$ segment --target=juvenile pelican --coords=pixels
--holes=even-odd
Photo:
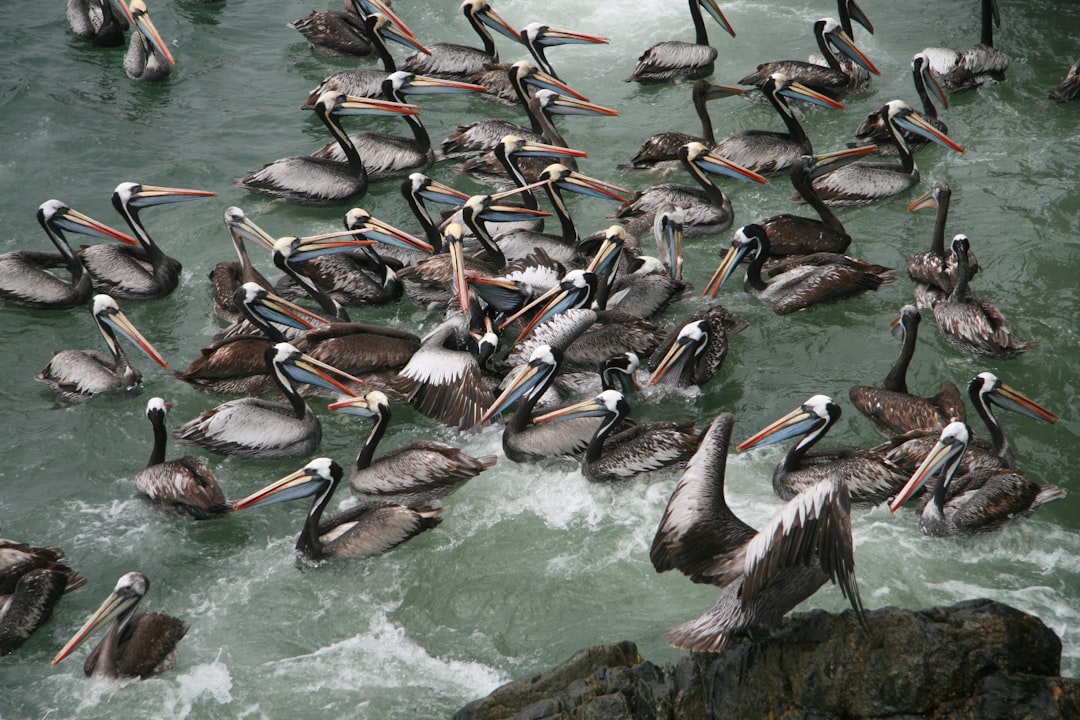
[[[713,72],[718,51],[710,45],[702,12],[702,8],[727,32],[734,38],[735,31],[725,17],[715,0],[689,0],[689,8],[695,31],[695,43],[679,41],[665,41],[646,49],[641,55],[627,82],[634,81],[641,83],[679,82],[706,77]]]
[[[945,249],[946,227],[951,198],[951,189],[948,184],[939,181],[934,183],[930,191],[908,205],[908,212],[932,207],[936,212],[930,250],[909,256],[907,266],[908,274],[915,283],[913,291],[917,307],[931,307],[951,293],[955,284],[956,270],[956,257]],[[968,256],[970,276],[974,276],[980,268],[976,259],[969,251]]]
[[[367,57],[374,53],[376,42],[364,21],[372,14],[379,13],[388,17],[403,34],[411,36],[412,32],[392,11],[389,6],[378,0],[344,0],[344,9],[339,11],[331,10],[314,11],[307,16],[287,24],[287,26],[298,31],[307,39],[312,50],[322,55],[334,57]]]
[[[681,166],[678,156],[678,149],[689,142],[700,142],[711,148],[716,142],[714,127],[708,111],[707,103],[712,100],[727,97],[744,92],[741,88],[715,84],[703,78],[694,82],[691,95],[692,103],[702,127],[699,137],[682,132],[670,131],[658,133],[645,140],[631,159],[629,167],[633,169],[645,169],[654,170],[665,174],[677,169]]]
[[[248,218],[241,208],[234,206],[225,209],[224,222],[239,260],[218,262],[211,270],[209,276],[213,289],[213,305],[215,314],[228,322],[237,323],[245,318],[240,306],[237,302],[237,293],[241,286],[250,281],[269,291],[274,285],[253,266],[245,244],[245,238],[261,244],[265,250],[272,250],[275,239]]]
[[[92,313],[95,322],[110,351],[108,355],[96,350],[67,350],[56,352],[46,366],[35,379],[48,385],[60,399],[69,402],[81,402],[106,391],[127,390],[138,387],[142,378],[141,372],[130,364],[115,335],[119,333],[164,368],[168,368],[168,363],[121,311],[115,301],[108,295],[99,294],[94,297]]]
[[[981,41],[963,52],[948,48],[934,47],[926,48],[922,51],[929,59],[931,70],[941,79],[943,87],[950,92],[973,88],[996,81],[1002,81],[1009,64],[1009,56],[993,46],[993,29],[995,25],[1000,26],[1000,15],[997,0],[981,0]]]
[[[128,4],[128,15],[134,28],[124,60],[124,69],[129,78],[146,82],[160,82],[168,79],[176,62],[167,44],[160,35],[149,15],[147,6],[143,0],[131,0]],[[118,3],[122,3],[126,0],[114,0]]]

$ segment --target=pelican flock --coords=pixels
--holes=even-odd
[[[508,519],[484,500],[559,476],[569,499],[647,496],[653,516],[623,555],[641,569],[641,582],[673,568],[721,593],[712,609],[667,631],[671,646],[697,652],[721,652],[738,637],[766,634],[830,580],[858,615],[864,611],[854,566],[866,513],[906,540],[1000,531],[1068,493],[1066,477],[1035,481],[1017,460],[1039,457],[1006,441],[992,404],[1053,426],[1059,417],[1001,380],[1013,371],[1027,382],[1054,383],[1031,369],[1068,329],[1023,308],[1024,293],[1039,295],[1039,279],[993,290],[1035,340],[1017,341],[1002,311],[982,295],[990,257],[1023,226],[1005,200],[984,245],[985,223],[945,240],[951,196],[972,192],[967,175],[996,152],[977,136],[1010,60],[993,42],[1004,40],[997,0],[965,0],[981,13],[981,42],[963,52],[932,46],[882,58],[890,27],[873,27],[854,1],[811,25],[823,62],[769,60],[804,51],[735,31],[718,0],[691,0],[674,23],[683,29],[635,58],[607,35],[558,29],[512,5],[514,25],[486,0],[465,0],[442,28],[376,0],[348,0],[288,24],[303,35],[306,95],[263,98],[263,111],[309,136],[292,154],[245,173],[261,159],[290,151],[263,137],[243,138],[247,96],[235,87],[229,126],[202,130],[238,134],[248,154],[215,158],[221,167],[154,164],[162,184],[122,181],[111,194],[130,236],[52,199],[36,209],[52,247],[0,253],[0,312],[24,320],[13,354],[37,347],[30,334],[89,310],[109,352],[60,350],[34,378],[50,388],[67,411],[106,429],[122,412],[149,420],[154,434],[148,462],[127,475],[142,495],[169,510],[155,524],[186,517],[289,539],[304,566],[337,561],[372,581],[369,564],[422,562]],[[101,628],[104,637],[83,664],[88,677],[145,678],[214,659],[177,657],[177,645],[206,609],[172,615],[136,612],[151,583],[143,571],[124,571],[107,599],[52,657],[56,666]],[[29,664],[75,615],[65,594],[89,583],[79,571],[86,542],[68,551],[0,540],[0,656],[25,654]],[[189,42],[166,43],[142,0],[68,0],[66,14],[73,41],[103,49],[127,44],[124,71],[163,104],[171,86],[201,81]],[[755,529],[731,509],[747,483],[772,481],[774,515]],[[121,337],[166,369],[165,357],[120,309],[119,300],[168,354],[194,357],[184,372],[144,374],[127,359]],[[740,453],[795,439],[778,463],[763,450],[728,458],[736,411],[758,429],[735,447]],[[222,467],[260,489],[228,500],[203,455],[227,455]],[[966,396],[948,376],[975,357],[996,363],[968,381]],[[891,327],[900,347],[874,336],[852,340],[841,325],[884,328],[902,307]],[[736,95],[765,98],[784,129],[756,130],[770,115],[755,104],[711,102]],[[860,94],[892,73],[908,95],[889,100]],[[544,49],[573,42],[588,60],[560,62],[557,76]],[[141,209],[196,199],[179,211],[146,229]],[[688,174],[697,184],[649,184],[644,168]],[[281,520],[296,508],[241,512],[310,497],[303,523]],[[1076,65],[1041,111],[1075,96]],[[745,260],[747,294],[718,292]],[[921,208],[937,209],[930,252],[923,241]],[[64,600],[52,638],[30,637]],[[200,217],[214,217],[218,238],[193,238]],[[902,236],[875,231],[875,216],[905,223]],[[830,363],[828,378],[806,371],[808,352]],[[640,131],[634,159],[619,140],[594,141]],[[355,428],[343,414],[372,423],[358,452]],[[222,262],[203,269],[196,242],[213,249]],[[587,115],[604,130],[586,129],[554,116]],[[707,33],[713,21],[729,35],[720,54]],[[810,398],[777,420],[778,409],[810,387]],[[969,407],[987,428],[989,443],[973,436]],[[204,338],[182,336],[195,316],[205,319]],[[168,435],[194,454],[167,459]],[[39,391],[24,402],[51,409],[54,395]],[[488,196],[474,186],[510,182],[513,189]],[[874,34],[855,45],[852,19]],[[792,214],[793,201],[810,205],[817,218]],[[107,241],[73,248],[73,233]],[[908,389],[938,384],[941,392],[925,398]],[[848,437],[824,449],[818,445],[829,431]],[[628,85],[611,82],[613,68],[628,68]],[[169,588],[167,557],[153,569]],[[950,104],[949,94],[975,88],[964,102]],[[951,222],[973,222],[957,202]],[[337,614],[331,600],[319,600],[318,614]],[[917,330],[933,316],[941,335]],[[287,75],[293,68],[259,67],[254,71]],[[1052,238],[1037,245],[1066,254]],[[769,208],[756,222],[746,207]],[[1053,507],[1033,521],[1053,523]],[[270,262],[285,275],[268,281]],[[382,122],[405,121],[405,134]],[[372,124],[346,128],[359,115]]]

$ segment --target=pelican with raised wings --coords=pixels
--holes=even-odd
[[[721,596],[706,614],[670,629],[666,638],[676,648],[702,652],[721,652],[731,637],[757,629],[772,630],[779,626],[784,615],[813,594],[828,580],[838,585],[857,614],[863,611],[855,575],[849,497],[843,475],[824,478],[795,496],[759,531],[748,525],[733,513],[725,500],[725,467],[735,416],[724,412],[710,424],[669,500],[651,545],[650,558],[658,574],[675,568],[697,583],[709,583],[722,588]]]
[[[1009,64],[1009,55],[994,47],[993,30],[995,25],[1000,26],[1000,14],[997,0],[981,0],[981,41],[962,52],[951,48],[935,47],[925,48],[922,52],[928,56],[931,70],[939,77],[944,88],[950,92],[974,88],[993,82],[1003,80]]]
[[[728,33],[734,38],[735,32],[715,0],[689,0],[690,15],[695,29],[695,41],[691,43],[680,41],[664,41],[645,50],[640,56],[627,82],[651,83],[678,82],[706,77],[713,72],[718,51],[709,44],[708,34],[702,13],[702,8]]]

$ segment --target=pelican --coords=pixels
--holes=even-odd
[[[66,15],[70,28],[75,35],[95,46],[104,47],[114,47],[124,44],[126,31],[130,28],[126,9],[122,8],[117,0],[67,0]]]
[[[948,133],[947,125],[939,117],[937,109],[930,95],[930,90],[946,109],[949,101],[930,70],[929,61],[925,53],[921,52],[912,57],[911,66],[914,84],[923,108],[921,118],[944,134]],[[855,132],[856,137],[864,140],[858,144],[875,144],[878,154],[884,156],[896,156],[899,150],[883,120],[879,111],[873,111],[867,115]],[[910,150],[914,152],[926,146],[929,141],[922,136],[904,131],[904,138]]]
[[[650,558],[658,574],[675,568],[697,583],[710,583],[723,588],[719,599],[705,615],[672,628],[666,637],[675,648],[703,652],[722,652],[730,637],[757,629],[771,630],[778,627],[784,615],[818,590],[828,579],[837,585],[861,617],[862,605],[855,576],[848,490],[842,475],[825,478],[796,495],[760,530],[753,529],[734,514],[725,500],[725,469],[734,416],[723,412],[710,424],[670,498],[651,545]]]
[[[679,156],[683,166],[698,183],[697,188],[679,184],[667,183],[648,187],[640,191],[615,214],[619,219],[647,215],[664,204],[680,208],[685,212],[684,233],[687,237],[717,234],[731,227],[734,215],[730,201],[720,188],[710,179],[708,175],[720,175],[761,184],[768,184],[767,178],[708,150],[703,143],[691,142],[679,149]]]
[[[430,46],[430,54],[411,54],[402,63],[402,69],[421,75],[466,81],[472,76],[482,71],[487,63],[499,63],[499,58],[494,41],[487,28],[491,28],[516,42],[521,42],[520,34],[515,30],[492,9],[486,0],[465,0],[459,7],[472,28],[479,36],[483,44],[482,49],[453,43],[435,43]]]
[[[688,291],[689,285],[683,279],[682,241],[684,230],[685,214],[681,209],[670,206],[663,206],[655,212],[653,231],[657,246],[657,256],[639,255],[628,260],[625,269],[620,267],[603,279],[597,304],[601,304],[608,309],[644,319],[649,319],[660,313]],[[625,243],[626,234],[622,226],[610,226],[604,242]]]
[[[960,389],[952,381],[942,381],[940,393],[932,397],[921,397],[909,393],[906,379],[907,371],[915,350],[918,327],[921,321],[919,310],[914,305],[903,305],[899,317],[891,323],[893,332],[902,342],[899,356],[885,379],[877,387],[853,386],[849,392],[849,398],[856,409],[869,419],[876,429],[887,437],[892,437],[916,430],[938,430],[953,420],[965,420],[966,414]]]
[[[133,245],[139,243],[136,239],[78,212],[59,200],[52,199],[40,204],[37,213],[37,220],[56,248],[58,253],[28,250],[17,250],[0,254],[0,299],[15,305],[43,309],[67,309],[85,304],[93,294],[92,280],[81,261],[64,236],[64,231],[116,240]],[[66,268],[71,278],[66,280],[56,274],[51,268]]]
[[[813,31],[819,48],[827,64],[823,65],[804,61],[786,60],[767,62],[758,65],[755,71],[739,80],[737,84],[759,86],[773,73],[781,72],[799,83],[835,100],[839,100],[856,88],[859,81],[857,74],[844,68],[840,61],[837,51],[870,73],[880,75],[879,71],[857,46],[838,21],[832,18],[822,18],[814,22]]]
[[[54,608],[63,595],[86,584],[86,578],[67,564],[63,551],[55,547],[37,547],[0,537],[0,658],[16,650],[40,627],[50,619]]]
[[[759,299],[772,302],[774,312],[783,315],[807,308],[818,303],[852,296],[890,284],[895,280],[897,271],[835,253],[820,252],[809,255],[785,257],[772,271],[773,275],[767,284],[761,276],[762,267],[770,251],[769,237],[759,225],[751,224],[737,230],[730,249],[710,280],[703,294],[714,298],[743,258],[752,253],[746,272],[745,290]]]
[[[681,132],[670,131],[659,133],[648,138],[639,148],[631,160],[628,168],[653,170],[666,174],[681,167],[678,155],[679,148],[688,143],[698,141],[711,148],[716,142],[715,133],[707,105],[709,101],[743,93],[742,89],[713,83],[703,78],[694,82],[691,94],[692,103],[702,127],[700,137]]]
[[[702,12],[702,8],[728,33],[734,38],[735,31],[722,12],[715,0],[689,0],[689,8],[695,31],[695,43],[679,41],[665,41],[646,49],[639,57],[636,65],[627,81],[643,83],[679,82],[706,77],[713,72],[718,51],[710,45]]]
[[[854,0],[837,0],[837,14],[841,27],[848,37],[854,39],[854,28],[852,20],[856,21],[861,25],[872,35],[874,31],[873,25],[869,19]],[[846,56],[838,58],[844,71],[851,78],[849,86],[850,92],[858,94],[864,92],[868,89],[871,74],[864,68]],[[829,63],[821,53],[813,53],[809,56],[808,61],[815,64],[824,65]]]
[[[907,268],[908,274],[915,283],[913,291],[917,307],[932,307],[938,301],[947,297],[955,285],[956,267],[956,257],[945,250],[945,232],[951,196],[951,189],[947,183],[936,181],[928,193],[914,200],[908,207],[908,212],[928,208],[936,209],[935,221],[930,250],[914,254],[908,258]],[[974,276],[980,268],[977,261],[969,251],[968,256],[970,276]]]
[[[249,397],[228,401],[175,428],[173,432],[175,438],[183,445],[197,445],[219,454],[256,459],[308,456],[318,448],[322,434],[320,421],[295,388],[294,382],[304,382],[355,396],[355,392],[343,383],[362,383],[358,379],[302,353],[292,344],[281,342],[267,349],[265,358],[274,379],[287,400],[286,404]]]
[[[374,390],[361,397],[351,398],[330,404],[329,409],[348,414],[374,418],[375,422],[365,443],[357,456],[349,477],[349,484],[353,494],[363,504],[382,501],[391,501],[411,507],[425,506],[456,491],[467,481],[497,463],[496,456],[474,457],[453,446],[438,441],[417,439],[374,458],[375,451],[390,424],[392,416],[390,402],[384,393]]]
[[[329,458],[321,457],[312,460],[301,469],[287,475],[234,504],[235,510],[268,505],[314,495],[314,500],[296,545],[298,560],[315,566],[327,560],[339,558],[363,558],[381,555],[426,530],[436,527],[441,521],[441,508],[411,508],[396,503],[380,502],[358,505],[323,520],[322,515],[343,476],[342,467]]]
[[[344,11],[326,10],[314,11],[307,16],[287,24],[287,26],[300,32],[309,43],[310,48],[319,54],[332,57],[367,57],[374,53],[377,41],[373,40],[365,21],[371,14],[380,13],[388,17],[403,34],[412,36],[412,32],[392,11],[389,6],[378,0],[344,0]]]
[[[1068,70],[1065,77],[1049,94],[1049,98],[1057,102],[1068,102],[1074,100],[1080,92],[1080,61],[1076,61]]]
[[[349,133],[349,141],[363,159],[369,182],[426,171],[433,165],[436,159],[427,130],[417,114],[405,114],[401,116],[412,132],[412,138],[382,132],[369,131]],[[388,101],[405,104],[405,95],[423,94],[427,95],[472,92],[483,92],[487,89],[481,85],[439,78],[428,78],[397,70],[389,75],[382,83],[382,95]],[[338,142],[331,142],[311,155],[316,158],[328,158],[341,162],[346,160],[344,145]]]
[[[885,104],[879,112],[897,146],[900,160],[900,165],[889,162],[857,162],[845,165],[833,171],[815,178],[813,183],[815,189],[827,204],[834,206],[855,206],[868,204],[876,200],[887,198],[908,190],[918,183],[920,175],[911,152],[900,130],[907,130],[958,152],[965,152],[963,148],[917,115],[908,104],[900,100],[892,100]]]
[[[167,296],[177,287],[182,266],[179,261],[165,254],[152,239],[139,218],[139,211],[143,208],[162,204],[194,200],[199,198],[216,196],[217,192],[155,186],[125,181],[117,186],[112,196],[113,207],[123,216],[139,243],[138,248],[112,243],[86,246],[79,251],[80,258],[92,278],[95,290],[123,300],[150,300]]]
[[[46,366],[35,379],[48,385],[62,401],[82,402],[102,392],[133,389],[141,383],[142,373],[131,366],[115,335],[119,333],[165,369],[168,363],[121,311],[116,302],[108,295],[98,294],[93,299],[92,316],[110,351],[109,356],[97,350],[67,350],[56,352]]]
[[[124,58],[124,69],[129,78],[146,82],[160,82],[168,79],[176,62],[171,52],[157,30],[149,15],[147,6],[143,0],[131,0],[128,4],[128,15],[135,31],[131,35],[129,46]],[[122,4],[125,0],[114,0]]]
[[[212,286],[214,314],[229,322],[237,323],[244,319],[244,314],[236,299],[239,288],[246,283],[250,282],[268,290],[274,286],[252,264],[244,242],[245,238],[260,243],[266,250],[273,250],[274,239],[246,216],[245,212],[239,207],[231,206],[224,211],[224,222],[239,260],[218,262],[211,270],[209,276]]]
[[[201,458],[189,455],[166,461],[165,456],[167,437],[165,418],[170,406],[162,397],[151,397],[146,406],[146,416],[153,429],[154,441],[150,457],[146,466],[135,475],[135,485],[146,496],[172,510],[200,520],[212,518],[229,512],[231,508],[227,503],[216,476]]]
[[[364,68],[349,68],[337,71],[328,76],[310,92],[300,109],[313,109],[320,96],[327,91],[337,91],[350,96],[381,98],[382,84],[389,75],[397,70],[397,65],[387,46],[387,41],[392,41],[413,48],[422,53],[430,52],[412,36],[401,30],[400,26],[383,13],[374,13],[367,16],[363,21],[375,53],[379,56],[382,63],[382,69]]]
[[[965,355],[1008,359],[1039,346],[1038,341],[1020,342],[1013,337],[1009,323],[999,309],[989,300],[971,295],[969,290],[970,268],[968,256],[970,242],[966,235],[958,234],[952,239],[951,248],[956,264],[956,279],[951,294],[934,304],[933,312],[943,339],[951,347]]]
[[[746,321],[719,305],[713,305],[703,311],[695,313],[670,333],[654,354],[650,367],[649,385],[663,385],[684,387],[703,386],[720,370],[728,351],[728,337],[745,329],[749,325]]]
[[[267,164],[236,182],[251,191],[306,204],[327,205],[356,200],[366,193],[368,183],[362,158],[351,143],[337,118],[343,115],[389,115],[414,114],[419,111],[417,106],[372,99],[346,96],[336,91],[328,91],[321,96],[313,109],[340,145],[348,161],[344,162],[310,156],[292,156]]]
[[[346,251],[352,248],[373,244],[378,241],[357,238],[358,232],[351,229],[303,238],[288,235],[274,241],[272,256],[273,264],[288,276],[288,280],[280,281],[277,285],[281,292],[295,295],[300,293],[292,290],[293,285],[318,303],[327,320],[348,322],[351,318],[342,303],[316,281],[318,266],[307,268],[307,262],[313,259]],[[353,238],[342,240],[336,239],[349,236]]]
[[[1018,517],[1028,515],[1042,505],[1066,497],[1066,489],[1051,485],[1040,485],[1014,470],[976,470],[953,480],[969,442],[970,431],[962,421],[949,423],[941,432],[939,440],[907,483],[890,503],[890,511],[894,512],[935,474],[940,472],[940,479],[934,488],[932,496],[924,504],[920,513],[920,529],[926,534],[935,537],[991,531]]]
[[[88,677],[114,679],[125,677],[137,677],[144,679],[171,670],[177,662],[177,646],[189,629],[188,623],[162,612],[153,613],[135,612],[149,588],[149,579],[141,572],[129,572],[121,577],[110,594],[98,609],[54,657],[51,664],[56,665],[68,656],[94,632],[108,624],[109,630],[84,662],[84,672]]]
[[[950,48],[932,47],[923,50],[929,59],[931,70],[939,77],[944,88],[950,92],[974,88],[996,81],[1002,81],[1009,64],[1009,57],[1004,53],[993,46],[993,25],[1000,25],[1000,15],[997,0],[981,0],[981,42],[962,52]]]
[[[792,437],[802,436],[777,466],[773,475],[773,489],[781,499],[789,500],[823,480],[838,475],[846,479],[852,504],[874,506],[891,498],[906,481],[906,477],[901,470],[886,459],[883,453],[854,446],[835,447],[811,452],[812,448],[841,416],[841,408],[827,395],[814,395],[798,408],[765,427],[737,446],[738,451],[774,444]]]
[[[456,206],[461,206],[470,196],[433,179],[422,173],[412,173],[400,185],[401,194],[421,226],[420,232],[433,248],[433,254],[440,254],[445,251],[442,241],[442,232],[427,209],[425,200]],[[417,265],[418,259],[411,262],[403,261],[403,265]]]
[[[681,466],[696,450],[700,435],[691,422],[679,423],[667,421],[640,422],[613,435],[614,428],[629,414],[629,406],[621,392],[612,389],[603,391],[594,398],[546,413],[534,418],[534,423],[543,423],[563,419],[598,416],[604,418],[589,441],[581,466],[583,475],[592,482],[613,483],[628,481],[646,473]]]

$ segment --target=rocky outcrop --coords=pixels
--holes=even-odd
[[[733,640],[722,654],[689,654],[674,665],[658,666],[641,658],[633,642],[587,648],[556,669],[507,684],[459,711],[454,720],[555,720],[699,720],[710,718],[793,720],[797,718],[911,720],[919,719],[1080,718],[1080,680],[1060,678],[1061,641],[1037,618],[990,600],[977,600],[914,612],[892,608],[868,612],[863,626],[851,611],[836,615],[820,611],[792,615],[771,638]]]

